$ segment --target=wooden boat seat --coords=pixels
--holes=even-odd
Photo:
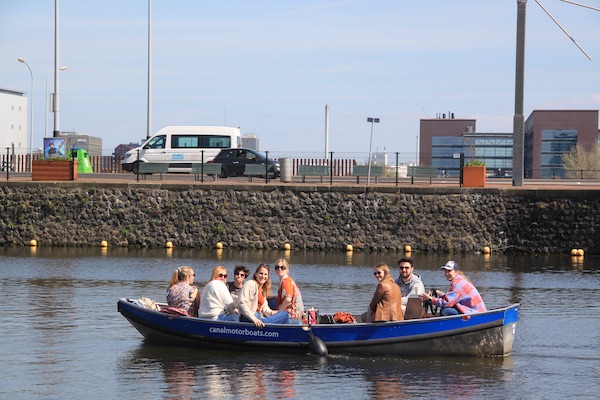
[[[421,298],[417,295],[411,294],[408,298],[404,315],[404,320],[415,319],[420,319],[423,313],[423,302]]]

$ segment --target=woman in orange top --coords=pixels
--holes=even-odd
[[[290,317],[289,323],[296,324],[301,324],[304,307],[300,290],[294,281],[289,275],[289,263],[284,259],[278,259],[275,263],[275,270],[280,280],[280,284],[277,299],[277,309],[279,310],[286,311]]]

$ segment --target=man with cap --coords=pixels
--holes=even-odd
[[[454,261],[449,261],[441,268],[444,272],[446,278],[450,283],[449,291],[445,293],[438,291],[436,297],[432,297],[430,293],[426,293],[420,296],[424,300],[431,300],[432,305],[437,306],[441,308],[440,315],[444,316],[462,314],[467,314],[487,311],[482,298],[478,291],[471,282],[460,269],[458,263]]]
[[[398,266],[400,274],[399,278],[395,281],[400,288],[402,296],[402,311],[405,311],[409,295],[412,294],[420,295],[425,293],[424,285],[421,280],[420,276],[414,272],[414,261],[410,258],[403,258],[398,261]]]

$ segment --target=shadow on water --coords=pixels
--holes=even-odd
[[[173,398],[190,398],[202,395],[209,398],[223,397],[232,398],[287,398],[322,397],[324,393],[335,393],[335,398],[402,398],[424,396],[423,388],[444,386],[446,398],[479,398],[485,395],[488,388],[497,386],[513,381],[512,357],[494,358],[418,358],[383,357],[374,358],[336,355],[323,358],[312,355],[296,355],[208,351],[188,348],[157,346],[143,344],[122,356],[118,363],[118,374],[123,388],[130,387],[140,377],[153,380],[153,384],[167,387],[166,392]]]

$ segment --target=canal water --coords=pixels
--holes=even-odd
[[[143,250],[86,248],[41,248],[0,248],[0,359],[2,364],[0,398],[21,399],[95,398],[112,399],[280,399],[328,397],[350,399],[424,398],[481,399],[597,398],[600,391],[600,259],[590,256],[577,260],[561,255],[546,256],[460,255],[454,256],[481,292],[489,308],[517,302],[522,303],[512,356],[499,358],[375,357],[298,355],[211,351],[144,344],[141,335],[117,312],[116,303],[119,297],[148,297],[163,302],[167,284],[173,270],[182,264],[194,267],[198,286],[203,286],[215,264],[226,266],[231,274],[234,264],[245,263],[252,270],[261,262],[272,263],[283,255],[291,262],[291,275],[300,286],[306,305],[321,309],[321,313],[344,311],[356,313],[364,311],[376,286],[371,267],[382,260],[394,268],[402,253],[329,253],[319,252],[235,251],[164,249]],[[417,268],[427,288],[447,289],[448,284],[439,268],[449,258],[445,255],[413,254]]]

